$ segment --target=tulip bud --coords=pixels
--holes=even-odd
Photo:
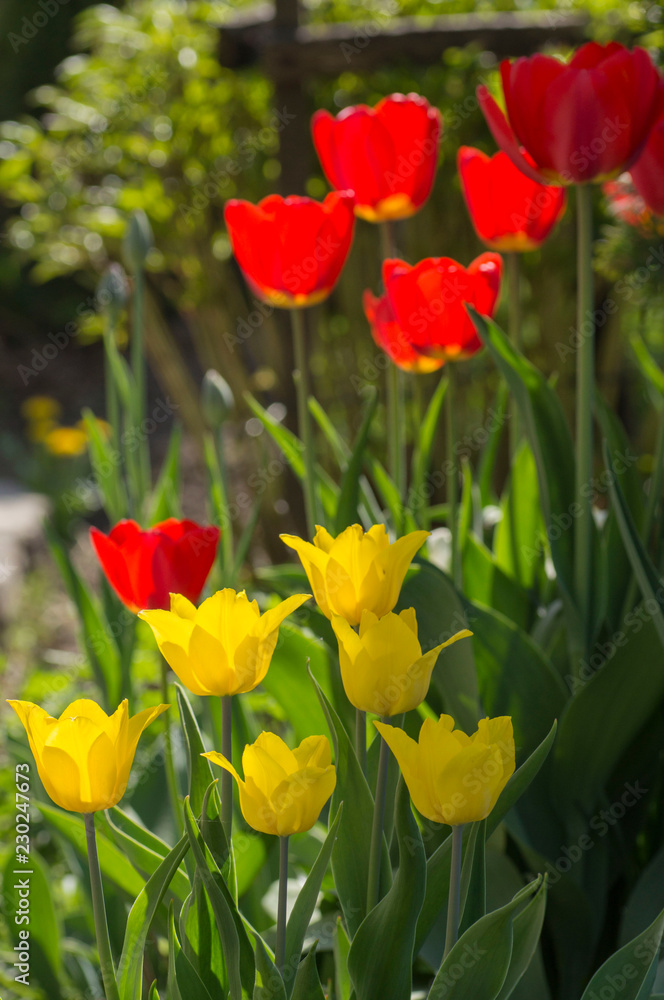
[[[201,405],[204,419],[210,429],[216,430],[227,420],[235,405],[234,395],[229,385],[219,372],[214,369],[209,369],[203,378],[201,390]]]
[[[120,313],[126,306],[129,296],[129,287],[126,273],[120,264],[114,262],[107,269],[102,276],[97,289],[97,301],[102,310],[107,311],[113,319],[117,319]]]
[[[146,213],[142,210],[137,210],[130,218],[123,241],[123,250],[125,262],[129,270],[133,273],[140,271],[144,266],[147,256],[154,245],[154,239],[152,229]]]

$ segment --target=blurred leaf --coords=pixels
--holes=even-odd
[[[314,944],[298,967],[292,991],[292,1000],[325,1000],[325,995],[321,985],[316,962],[316,942]]]
[[[508,486],[501,502],[503,516],[496,528],[493,548],[496,565],[526,589],[533,586],[542,551],[541,539],[544,531],[540,506],[536,464],[531,450],[526,442],[522,441],[512,461]]]
[[[88,436],[90,460],[93,468],[95,485],[100,492],[109,521],[114,524],[127,516],[128,502],[123,479],[121,473],[121,456],[90,409],[83,408],[82,416]]]
[[[161,847],[158,851],[154,849],[151,843],[146,844],[140,828],[137,824],[131,824],[131,833],[112,822],[116,812],[115,808],[103,814],[100,818],[101,824],[109,836],[109,840],[114,843],[131,862],[134,867],[145,877],[152,875],[157,869],[169,852],[168,846],[160,842]],[[174,873],[171,885],[171,889],[181,903],[185,900],[190,891],[189,880],[184,872],[178,870]],[[128,827],[129,817],[124,816],[124,826]],[[137,837],[130,835],[136,833]]]
[[[529,967],[537,948],[542,930],[546,907],[547,889],[546,876],[541,882],[534,896],[528,903],[514,918],[512,923],[513,937],[512,953],[508,972],[496,1000],[506,1000],[513,992],[526,971]]]
[[[464,593],[474,601],[492,608],[511,619],[524,630],[528,630],[534,611],[534,601],[515,579],[507,575],[498,565],[489,548],[472,533],[467,539],[462,556],[463,561]]]
[[[206,792],[215,779],[209,760],[201,756],[206,750],[196,719],[184,689],[180,684],[175,684],[180,718],[187,749],[189,794],[192,810],[196,816],[200,816]]]
[[[15,850],[10,853],[3,873],[3,911],[13,948],[11,962],[21,964],[19,952],[24,949],[28,951],[28,977],[31,983],[36,982],[52,1000],[61,1000],[62,970],[62,937],[51,890],[51,876],[37,851],[30,846],[30,864],[25,866],[25,871],[17,872]],[[24,909],[25,899],[20,899],[19,892],[26,883],[28,888],[28,908]],[[12,976],[21,975],[25,970],[13,967]],[[26,941],[20,936],[27,931],[29,936]]]
[[[427,504],[426,480],[430,469],[432,453],[439,426],[442,409],[448,385],[448,377],[442,376],[431,398],[423,421],[417,433],[414,445],[412,461],[411,484],[408,493],[408,505],[419,525],[426,528],[418,514]]]
[[[461,901],[462,905],[459,933],[461,934],[486,914],[486,819],[471,824],[467,848],[463,856]]]
[[[358,522],[358,508],[360,500],[360,483],[366,449],[368,445],[371,426],[376,413],[378,402],[378,395],[376,390],[372,389],[366,403],[364,416],[354,445],[343,474],[335,521],[335,534],[339,534],[350,525]]]
[[[657,970],[657,959],[664,926],[664,911],[662,911],[648,928],[605,961],[589,982],[582,996],[582,1000],[593,1000],[608,988],[615,994],[619,994],[622,1000],[640,1000],[649,997]]]
[[[269,692],[282,709],[289,725],[293,727],[296,741],[300,743],[305,737],[325,733],[327,726],[327,721],[307,672],[307,662],[320,687],[331,697],[330,680],[330,658],[327,648],[317,639],[307,635],[295,626],[286,622],[280,626],[279,638],[271,661],[270,668],[262,683],[263,687]]]
[[[182,442],[182,428],[181,424],[175,424],[171,432],[167,453],[162,465],[153,493],[149,517],[149,524],[158,523],[170,517],[181,517],[181,512],[179,500],[180,476],[180,458]]]
[[[194,997],[198,1000],[212,1000],[203,982],[193,966],[182,950],[176,932],[172,905],[169,914],[169,941],[168,1000],[189,1000],[190,997]]]

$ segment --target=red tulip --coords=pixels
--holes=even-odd
[[[90,528],[90,538],[102,568],[110,584],[124,604],[133,612],[151,609],[170,610],[170,593],[180,593],[193,603],[197,603],[215,558],[219,536],[219,528],[201,526],[192,521],[170,518],[143,531],[134,520],[124,520],[115,525],[108,536],[94,527]]]
[[[390,305],[396,320],[415,349],[431,357],[452,361],[469,357],[481,348],[482,344],[464,305],[471,304],[483,315],[492,316],[498,300],[502,270],[502,259],[497,253],[483,253],[466,268],[450,258],[427,258],[413,267],[400,260],[386,260],[383,265],[383,279]]]
[[[664,116],[659,118],[651,132],[644,150],[630,171],[634,185],[648,207],[657,215],[664,215]]]
[[[326,177],[334,188],[351,190],[354,194],[355,215],[372,222],[406,218],[418,211],[429,197],[434,182],[442,124],[440,112],[419,95],[412,94],[394,94],[381,100],[374,108],[363,105],[345,108],[335,117],[325,110],[316,111],[312,119],[313,140]]]
[[[235,199],[226,202],[225,219],[235,256],[249,286],[258,297],[272,305],[282,308],[300,308],[323,301],[331,292],[338,279],[352,242],[354,227],[352,197],[349,192],[331,192],[322,203],[307,197],[270,195],[256,205]]]
[[[490,157],[477,149],[463,146],[458,151],[457,162],[464,196],[472,222],[479,238],[492,249],[505,252],[521,252],[537,249],[546,239],[565,210],[566,195],[563,187],[540,184],[523,174],[502,151]],[[522,154],[534,165],[528,154],[522,149]]]
[[[605,46],[592,42],[582,46],[568,63],[541,54],[500,63],[506,110],[505,116],[484,86],[478,87],[478,97],[488,124],[496,142],[522,171],[535,180],[569,184],[609,179],[629,167],[642,150],[657,114],[659,75],[647,52],[640,48],[629,50],[615,41]],[[524,146],[534,162],[535,168],[521,154],[519,146]]]
[[[444,359],[426,356],[415,350],[396,320],[387,295],[377,298],[367,289],[363,297],[364,310],[375,342],[391,359],[401,369],[416,373],[427,373],[443,367]]]
[[[608,210],[618,220],[636,228],[647,229],[652,220],[652,213],[641,196],[637,192],[629,174],[625,173],[615,180],[606,182],[603,186],[603,192],[606,197]]]

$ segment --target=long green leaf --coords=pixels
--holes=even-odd
[[[200,816],[206,791],[215,779],[211,766],[207,758],[200,756],[206,751],[197,721],[185,692],[181,685],[176,684],[176,694],[181,722],[188,754],[189,795],[192,810],[196,816]]]
[[[150,524],[158,523],[170,517],[180,517],[179,493],[180,475],[180,460],[182,437],[182,426],[177,422],[172,429],[167,453],[162,465],[153,493],[149,520]]]
[[[514,917],[512,926],[513,932],[513,940],[512,953],[506,978],[496,1000],[507,1000],[514,990],[528,968],[538,946],[543,925],[546,907],[547,885],[545,876],[535,894],[522,911]]]
[[[594,1000],[605,995],[608,989],[622,1000],[638,1000],[649,996],[654,982],[657,964],[655,960],[658,954],[664,928],[664,911],[662,911],[648,928],[606,960],[589,982],[582,996],[582,1000]],[[650,988],[644,991],[647,982]]]
[[[189,848],[188,837],[183,836],[145,885],[137,897],[128,917],[122,953],[118,969],[118,986],[121,1000],[140,1000],[142,993],[143,968],[145,944],[154,916],[173,877]]]
[[[335,533],[339,534],[350,525],[358,521],[358,511],[361,489],[361,477],[365,453],[368,445],[371,426],[376,413],[378,402],[378,393],[373,387],[367,400],[364,417],[351,454],[343,475],[335,522]]]
[[[353,938],[348,958],[348,969],[358,997],[379,997],[383,1000],[410,1000],[412,988],[412,967],[415,935],[418,918],[424,898],[426,875],[426,862],[422,839],[411,808],[409,791],[401,778],[396,801],[396,831],[399,848],[399,865],[392,885],[387,893],[368,914]]]
[[[190,997],[194,997],[198,1000],[212,1000],[209,992],[193,965],[182,950],[176,931],[172,906],[169,915],[169,974],[168,978],[169,1000],[189,1000]]]
[[[427,504],[426,487],[426,479],[429,472],[434,444],[440,421],[440,416],[448,385],[448,377],[442,376],[430,400],[424,419],[416,437],[413,453],[412,464],[411,484],[408,496],[408,505],[415,517],[416,521],[425,527],[423,519],[417,515]]]
[[[122,852],[139,872],[150,876],[156,871],[169,852],[169,848],[164,843],[163,850],[158,851],[147,845],[113,822],[114,809],[105,814],[104,819],[109,838]],[[190,891],[189,882],[184,872],[177,870],[172,878],[171,889],[180,902],[184,901]],[[141,830],[136,823],[133,830]]]
[[[316,962],[316,942],[312,947],[298,967],[291,995],[292,1000],[325,1000],[325,995],[321,985]]]

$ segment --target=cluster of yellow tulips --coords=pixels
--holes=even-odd
[[[388,719],[416,708],[425,699],[437,657],[445,647],[472,634],[465,629],[422,654],[414,608],[393,613],[409,564],[428,536],[426,531],[415,531],[390,544],[385,525],[375,525],[366,532],[354,524],[335,538],[319,526],[312,543],[290,535],[281,537],[299,555],[318,606],[331,623],[338,641],[341,677],[348,700],[360,713],[372,713]],[[256,601],[250,601],[245,592],[223,589],[202,602],[198,608],[180,594],[171,594],[171,610],[141,610],[138,615],[150,625],[162,655],[184,685],[196,695],[226,698],[253,690],[266,676],[282,622],[312,595],[298,593],[261,615]],[[37,705],[21,701],[10,701],[24,725],[42,782],[53,801],[64,809],[86,814],[113,807],[124,794],[140,734],[169,706],[161,705],[129,718],[126,700],[110,718],[93,700],[77,700],[55,720]],[[425,817],[440,823],[461,824],[486,817],[514,769],[514,743],[510,718],[482,720],[473,737],[454,729],[451,717],[442,715],[439,721],[425,720],[417,743],[396,726],[376,721],[376,727],[396,757],[416,807]],[[285,836],[310,829],[336,786],[328,737],[312,735],[293,751],[277,735],[265,732],[243,752],[243,780],[227,755],[212,751],[205,755],[238,781],[243,819],[257,831]]]

